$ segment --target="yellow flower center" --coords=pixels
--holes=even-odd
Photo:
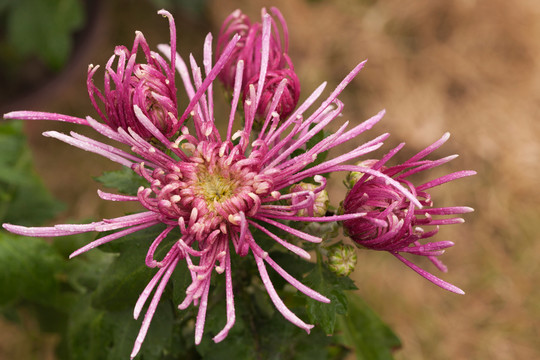
[[[218,173],[211,174],[207,173],[203,173],[198,175],[198,182],[196,183],[197,193],[205,200],[210,210],[213,206],[214,202],[222,203],[226,200],[234,196],[238,185],[238,181],[225,177]]]

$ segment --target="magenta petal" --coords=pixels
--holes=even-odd
[[[269,295],[277,310],[289,321],[293,324],[303,329],[309,334],[310,330],[314,325],[307,324],[300,319],[293,313],[290,311],[279,297],[279,296],[275,290],[266,270],[263,259],[258,256],[254,255],[255,260],[264,285]]]
[[[422,269],[408,260],[402,256],[398,254],[392,254],[420,275],[431,282],[440,287],[446,290],[459,294],[465,294],[465,292],[459,288],[451,284],[446,282],[441,279]]]
[[[66,115],[61,114],[44,112],[30,111],[15,111],[4,114],[3,117],[6,119],[37,120],[49,120],[67,122],[84,125],[88,125],[87,121],[84,119]]]

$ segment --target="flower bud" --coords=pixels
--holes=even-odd
[[[298,102],[300,94],[300,82],[294,70],[288,69],[281,69],[279,70],[271,70],[267,72],[263,87],[261,98],[256,111],[256,116],[258,120],[262,122],[267,117],[269,112],[275,112],[282,120],[294,111]],[[278,86],[285,78],[287,82],[275,107],[271,108]],[[245,102],[246,96],[249,92],[248,89],[251,84],[257,86],[258,82],[258,76],[254,76],[248,83],[243,93]]]
[[[360,179],[364,174],[363,172],[357,171],[353,171],[349,173],[348,173],[346,177],[345,184],[347,188],[352,189],[353,187]],[[370,168],[379,160],[370,159],[368,160],[362,161],[356,164],[358,166],[366,167]]]
[[[216,59],[219,59],[227,45],[236,33],[241,36],[235,47],[230,57],[227,61],[223,69],[219,74],[218,77],[222,82],[225,87],[229,90],[233,90],[235,79],[237,61],[243,60],[247,51],[246,47],[253,44],[254,33],[251,22],[248,16],[242,13],[240,9],[237,9],[226,18],[221,28],[217,39],[216,54]],[[246,68],[244,68],[244,72],[247,72]]]
[[[296,215],[299,216],[324,216],[328,208],[329,199],[327,191],[314,184],[301,182],[291,187],[290,192],[298,194],[292,197],[290,202],[293,208],[298,207]]]
[[[124,46],[116,47],[114,54],[106,64],[104,86],[103,92],[96,87],[92,79],[98,67],[89,67],[87,83],[89,94],[93,104],[103,121],[113,129],[121,128],[125,130],[129,128],[146,140],[153,138],[153,136],[137,117],[134,110],[135,104],[139,107],[144,115],[168,138],[172,137],[179,127],[177,109],[174,60],[169,64],[158,54],[151,51],[147,42],[142,33],[137,32],[132,50],[130,51]],[[176,53],[174,21],[168,12],[163,12],[169,18],[171,34],[171,52]],[[137,54],[141,49],[147,62],[137,62]],[[97,103],[96,97],[104,103],[104,112]],[[116,69],[113,69],[113,64],[117,60]]]
[[[345,245],[340,243],[333,246],[329,249],[327,257],[328,257],[328,266],[330,270],[339,276],[348,276],[354,269],[357,262],[357,257],[356,250],[353,246],[349,245]]]
[[[216,59],[219,59],[227,45],[232,38],[236,34],[240,35],[240,39],[237,43],[233,52],[227,61],[223,69],[218,76],[228,90],[233,90],[235,81],[237,64],[241,59],[244,63],[243,77],[241,89],[245,91],[248,81],[252,83],[257,80],[261,69],[262,45],[262,24],[257,22],[252,23],[247,15],[243,14],[240,10],[236,10],[227,17],[220,30],[217,40],[216,55]],[[273,70],[282,70],[289,67],[288,61],[284,54],[288,53],[288,30],[284,19],[278,9],[272,7],[271,12],[274,17],[272,21],[272,31],[270,35],[269,54],[267,69],[269,72]],[[283,42],[277,25],[279,24],[283,33]],[[267,13],[263,8],[263,14]]]

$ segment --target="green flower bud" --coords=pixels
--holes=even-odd
[[[350,190],[353,187],[364,174],[363,172],[351,171],[346,177],[345,184]],[[357,166],[361,166],[371,168],[378,160],[371,159],[369,160],[361,161],[356,164]]]
[[[331,271],[335,273],[339,276],[347,276],[354,270],[357,260],[357,255],[354,246],[348,245],[344,245],[340,243],[331,247],[328,253],[328,266]]]
[[[302,208],[297,210],[297,216],[324,216],[326,213],[328,208],[329,200],[328,194],[326,190],[321,190],[317,193],[316,191],[320,186],[314,184],[301,182],[291,187],[290,192],[293,193],[299,193],[299,195],[291,199],[290,203],[294,206],[305,202],[309,198],[305,191],[310,191],[315,192],[315,198],[313,203],[308,204]]]

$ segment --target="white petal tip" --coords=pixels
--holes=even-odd
[[[314,327],[314,325],[308,324],[304,327],[304,330],[309,334],[310,334],[310,330]]]
[[[318,301],[325,303],[331,303],[331,300],[323,296],[322,296],[320,300]]]

